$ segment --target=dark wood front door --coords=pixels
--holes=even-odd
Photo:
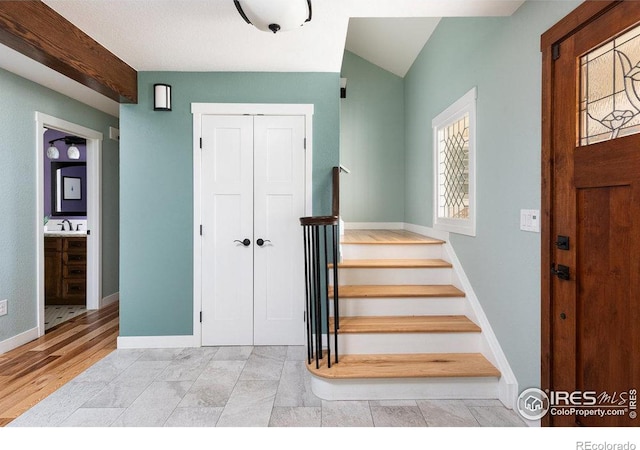
[[[561,407],[545,418],[545,424],[559,426],[639,426],[633,402],[634,391],[640,388],[640,332],[638,307],[640,303],[640,133],[640,93],[640,6],[640,2],[587,2],[543,36],[544,75],[543,90],[543,209],[544,213],[542,299],[542,384],[549,391],[588,392],[555,403]],[[589,414],[601,408],[603,416]]]

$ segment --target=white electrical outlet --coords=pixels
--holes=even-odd
[[[521,210],[520,223],[520,229],[524,231],[536,232],[540,232],[540,225],[539,210],[525,210]]]
[[[9,300],[5,299],[1,301],[0,302],[0,316],[6,315],[8,311],[7,310],[7,305],[8,301]]]

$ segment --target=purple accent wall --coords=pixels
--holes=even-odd
[[[60,156],[58,160],[51,160],[47,157],[46,153],[49,146],[49,141],[70,135],[70,134],[54,130],[47,130],[44,134],[44,146],[43,150],[44,172],[43,182],[44,190],[44,215],[51,217],[52,209],[52,192],[51,163],[58,162],[86,162],[86,145],[77,145],[80,152],[80,158],[77,160],[72,160],[68,158],[67,153],[68,146],[62,141],[55,142],[54,145],[58,148]],[[86,178],[86,167],[82,176],[82,201],[78,201],[78,207],[82,210],[86,210],[87,187]],[[58,219],[69,218],[86,219],[86,216],[54,216]],[[73,167],[74,173],[78,174],[79,167]],[[73,168],[68,168],[65,172],[71,170]],[[66,175],[69,176],[78,176],[76,175]]]

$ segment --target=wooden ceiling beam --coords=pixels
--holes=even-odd
[[[51,8],[39,0],[0,1],[0,43],[5,45],[86,86],[120,103],[137,103],[137,74],[135,70]]]

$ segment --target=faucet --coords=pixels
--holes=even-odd
[[[61,231],[65,231],[64,224],[65,220],[69,225],[69,230],[72,231],[73,231],[72,223],[68,220],[70,219],[63,219],[61,222]]]

